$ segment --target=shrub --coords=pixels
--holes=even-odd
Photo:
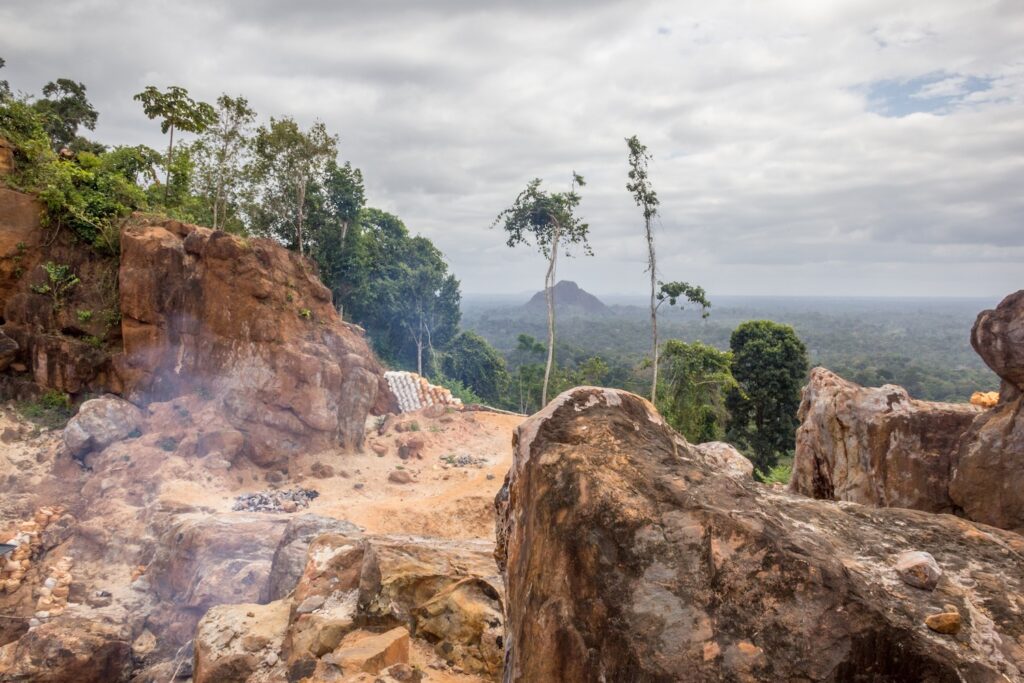
[[[77,312],[77,318],[79,322],[84,323],[91,321],[94,313],[90,310],[83,310],[79,309]]]
[[[71,416],[71,400],[68,395],[56,390],[49,390],[33,401],[21,402],[17,404],[18,410],[24,418],[38,426],[54,429],[63,427]]]

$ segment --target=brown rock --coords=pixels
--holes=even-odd
[[[897,556],[895,568],[897,573],[904,582],[915,587],[927,590],[934,590],[942,574],[942,570],[930,553],[918,551],[906,551]]]
[[[78,412],[68,423],[64,430],[63,436],[65,445],[72,456],[80,456],[92,450],[101,450],[111,444],[126,438],[138,431],[142,423],[142,415],[136,407],[121,398],[109,395],[87,401],[81,405]]]
[[[753,464],[734,447],[726,442],[707,442],[693,446],[711,463],[714,463],[717,470],[734,477],[752,480],[753,476]]]
[[[946,612],[929,615],[925,620],[925,624],[932,630],[939,633],[949,635],[953,635],[959,632],[961,628],[961,618],[959,612]]]
[[[981,411],[978,407],[965,404],[933,403],[912,399],[903,388],[893,385],[866,389],[821,367],[812,370],[809,383],[804,389],[799,414],[802,423],[797,432],[791,491],[820,499],[849,501],[873,506],[913,508],[933,512],[953,512],[955,508],[948,491],[952,467],[956,459],[958,440]]]
[[[36,681],[40,683],[115,683],[127,680],[132,667],[130,633],[124,625],[65,616],[52,619],[29,631],[19,639],[0,648],[0,680],[19,681]]]
[[[514,439],[514,460],[504,489],[498,494],[497,558],[506,575],[506,681],[787,681],[1018,680],[1024,673],[1024,654],[1015,646],[1024,636],[1018,608],[1024,598],[1024,576],[1018,564],[1024,537],[948,516],[903,509],[841,505],[778,492],[724,474],[669,428],[646,400],[622,391],[583,388],[567,392],[518,427]],[[929,608],[893,576],[892,557],[908,547],[927,547],[948,574],[970,579],[940,583],[931,596],[985,622],[984,637],[963,640],[937,639],[921,627]]]
[[[398,452],[399,458],[406,460],[412,458],[421,458],[425,443],[422,437],[414,436],[403,439],[399,445]]]
[[[503,658],[503,623],[501,597],[489,582],[479,579],[465,579],[445,589],[415,609],[417,637],[425,637],[440,657],[471,673],[495,677],[500,674]]]
[[[256,603],[267,590],[274,555],[288,523],[286,517],[263,514],[226,513],[222,514],[186,513],[173,517],[158,540],[156,553],[147,573],[154,594],[161,602],[158,611],[150,617],[168,641],[182,644],[192,637],[198,619],[212,606],[228,603]]]
[[[415,482],[412,476],[407,470],[394,470],[388,474],[388,481],[397,484],[407,484]]]
[[[243,433],[234,429],[222,429],[205,432],[199,435],[197,441],[196,454],[201,457],[205,456],[211,453],[218,453],[229,462],[233,462],[246,451],[246,439]]]
[[[995,310],[984,311],[979,315],[972,331],[972,345],[985,361],[1003,380],[998,405],[978,415],[960,442],[958,456],[949,489],[951,499],[971,519],[1002,528],[1024,531],[1024,447],[1024,341],[1024,289],[1005,298]]]
[[[200,621],[196,630],[194,642],[195,653],[193,683],[244,683],[271,654],[274,662],[284,642],[289,620],[289,603],[278,601],[267,605],[249,604],[218,605],[210,609]],[[284,680],[283,666],[278,666],[265,680]]]
[[[345,675],[360,672],[375,674],[388,667],[400,663],[407,663],[409,658],[409,632],[403,627],[398,627],[381,634],[377,634],[364,631],[354,631],[345,637],[334,652],[324,658],[328,663],[338,666]]]
[[[158,225],[127,226],[121,236],[120,297],[124,354],[115,359],[128,396],[149,402],[201,390],[223,401],[225,412],[234,427],[247,435],[257,464],[269,465],[305,450],[341,445],[355,448],[362,443],[365,419],[371,410],[385,411],[393,402],[381,368],[362,335],[339,318],[326,291],[304,258],[267,240],[246,240],[227,234],[171,221]],[[310,311],[309,318],[298,314],[299,308]]]
[[[1024,391],[1024,290],[1019,290],[1003,299],[994,310],[981,311],[971,331],[971,345],[986,363],[1000,378],[1014,386],[1018,392]]]
[[[6,370],[12,363],[15,360],[19,347],[18,343],[9,337],[0,329],[0,372]]]

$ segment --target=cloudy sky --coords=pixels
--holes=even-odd
[[[56,76],[83,80],[101,116],[95,137],[107,143],[162,143],[158,129],[130,98],[147,85],[181,85],[210,102],[222,92],[245,95],[263,116],[290,114],[306,124],[320,117],[341,139],[342,156],[365,171],[370,203],[393,212],[440,245],[469,294],[538,290],[543,282],[543,258],[526,248],[510,251],[490,221],[532,177],[542,177],[552,189],[566,189],[573,169],[588,178],[581,210],[591,226],[594,257],[562,260],[559,275],[597,293],[641,294],[645,286],[642,220],[625,189],[626,136],[637,133],[655,155],[650,174],[663,203],[657,233],[660,277],[693,281],[718,294],[997,296],[1024,286],[1024,4],[1018,0],[787,0],[730,2],[534,0],[490,2],[448,0],[304,1],[4,0],[0,7],[0,55],[8,61],[1,75],[22,91],[34,92]]]

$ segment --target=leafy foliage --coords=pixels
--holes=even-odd
[[[72,146],[78,137],[78,128],[83,127],[94,131],[99,115],[87,98],[85,85],[70,79],[60,78],[46,84],[42,89],[43,98],[34,103],[35,108],[42,118],[43,126],[49,137],[54,150],[59,151],[63,148]]]
[[[732,373],[739,385],[727,393],[726,404],[731,416],[727,432],[731,441],[749,448],[755,468],[766,474],[776,463],[779,455],[793,449],[801,389],[809,370],[806,349],[791,326],[764,320],[743,322],[732,334],[730,344],[733,355]]]
[[[215,229],[223,229],[237,233],[244,232],[244,225],[239,216],[241,209],[247,198],[249,174],[248,164],[252,149],[252,135],[256,114],[244,97],[232,97],[223,93],[218,99],[213,122],[191,147],[191,157],[194,165],[193,190],[201,200],[202,209],[196,218],[201,222]]]
[[[665,344],[662,356],[665,368],[661,398],[658,403],[658,408],[669,424],[693,443],[720,440],[725,436],[724,428],[729,415],[725,405],[725,395],[738,386],[731,372],[733,358],[731,353],[700,342],[687,343],[677,340],[670,340]]]
[[[499,405],[504,401],[511,379],[507,370],[504,358],[484,339],[473,332],[463,331],[451,340],[441,357],[441,367],[444,378],[456,380],[492,405]]]
[[[309,202],[322,182],[328,165],[337,156],[337,138],[328,133],[323,122],[315,122],[308,131],[303,131],[293,118],[271,118],[270,124],[259,128],[254,143],[254,157],[253,170],[258,201],[253,214],[253,223],[258,230],[272,235],[302,253],[308,250],[310,236],[303,232],[310,209]]]
[[[47,275],[47,281],[43,284],[31,286],[32,291],[38,294],[49,295],[52,300],[53,309],[58,310],[63,304],[64,299],[68,292],[80,283],[80,279],[67,264],[57,264],[51,261],[40,266]]]

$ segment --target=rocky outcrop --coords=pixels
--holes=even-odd
[[[339,444],[350,448],[361,446],[366,415],[372,410],[390,409],[393,400],[380,367],[359,329],[341,321],[332,305],[330,291],[319,282],[308,263],[302,257],[265,240],[246,240],[221,232],[170,221],[162,224],[126,227],[121,238],[120,297],[124,354],[116,360],[128,398],[138,404],[198,390],[223,400],[226,414],[235,426],[248,435],[256,458],[268,462],[302,450]]]
[[[1003,298],[995,309],[982,311],[978,316],[971,332],[971,345],[990,368],[1008,385],[1009,393],[1008,399],[1012,399],[1024,389],[1024,290],[1020,290]]]
[[[566,392],[516,430],[514,463],[496,503],[499,512],[497,560],[506,577],[506,681],[897,681],[1007,681],[1024,677],[1024,625],[1019,614],[1024,595],[1024,538],[946,515],[819,501],[773,490],[720,472],[697,450],[669,428],[648,402],[627,392],[585,388]],[[927,551],[943,571],[932,592],[906,584],[895,569],[904,551]],[[951,635],[931,630],[937,616],[956,611],[960,629]]]
[[[978,317],[971,334],[971,342],[975,349],[1002,380],[998,403],[975,419],[961,441],[956,464],[950,484],[950,496],[969,518],[995,526],[1024,532],[1024,289],[1008,296],[993,310],[983,311]]]
[[[411,642],[433,650],[437,658],[460,669],[490,678],[496,677],[501,669],[503,627],[501,585],[494,562],[492,543],[469,541],[452,541],[404,536],[376,536],[353,533],[326,533],[310,543],[301,576],[290,594],[266,604],[227,604],[213,607],[202,617],[195,634],[195,681],[336,680],[362,673],[376,674],[393,665],[411,663]],[[289,545],[284,537],[274,560],[292,564],[279,550]]]
[[[63,435],[65,445],[72,456],[80,456],[92,450],[99,450],[138,431],[142,423],[142,414],[135,406],[115,396],[105,396],[87,401],[81,405],[78,412],[66,425]]]
[[[77,618],[67,618],[47,623],[32,629],[23,637],[0,648],[0,681],[37,681],[41,683],[107,683],[126,680],[132,665],[129,629],[123,624]]]
[[[948,491],[959,439],[982,410],[970,404],[933,403],[912,399],[902,387],[891,385],[875,388],[860,387],[823,368],[812,369],[809,382],[803,391],[790,490],[819,499],[840,500],[885,507],[903,507],[935,512],[953,512],[955,508]]]
[[[258,602],[267,589],[273,557],[289,521],[284,515],[187,513],[174,517],[158,541],[156,554],[147,571],[147,580],[161,606],[150,618],[156,630],[165,634],[169,643],[181,645],[189,640],[199,619],[214,605]]]

